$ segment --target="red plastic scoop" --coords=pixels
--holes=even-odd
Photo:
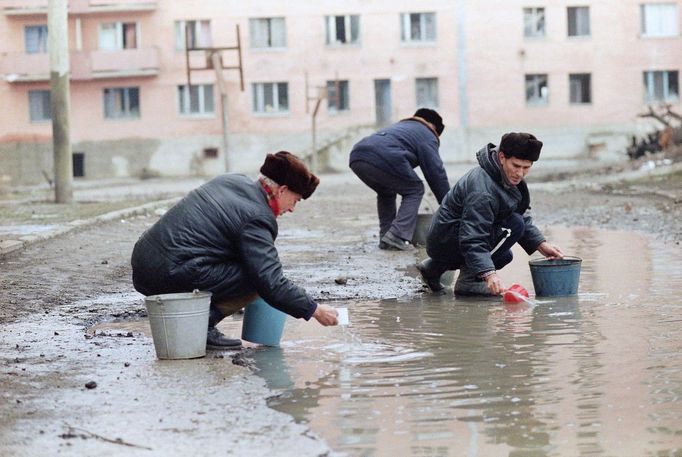
[[[520,303],[526,301],[523,297],[528,298],[529,294],[527,290],[522,286],[518,284],[514,284],[505,291],[503,295],[503,299],[505,303]]]

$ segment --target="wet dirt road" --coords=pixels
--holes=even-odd
[[[197,361],[164,363],[155,359],[151,339],[139,331],[91,330],[96,323],[114,320],[133,320],[143,312],[143,299],[132,290],[128,261],[133,242],[156,217],[152,215],[97,225],[33,246],[0,260],[1,275],[0,302],[0,356],[3,400],[0,406],[0,455],[181,455],[199,449],[202,455],[325,455],[331,449],[325,437],[266,406],[267,383],[246,367],[233,364],[229,353],[213,355]],[[415,255],[377,250],[374,197],[350,175],[327,175],[313,198],[300,204],[295,213],[281,218],[278,244],[287,274],[319,299],[339,303],[421,296],[422,287],[414,276]],[[664,249],[679,250],[679,203],[653,196],[614,195],[590,191],[543,191],[532,192],[537,224],[592,225],[649,231],[664,243]],[[307,331],[323,333],[340,329],[324,329],[313,322],[304,324]],[[92,390],[84,386],[91,381],[97,384]]]

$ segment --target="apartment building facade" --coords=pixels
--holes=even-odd
[[[69,1],[71,124],[75,176],[93,178],[145,175],[218,174],[226,169],[253,173],[267,152],[285,149],[305,156],[311,152],[313,119],[318,149],[327,149],[330,165],[343,168],[351,143],[375,128],[411,115],[421,105],[437,109],[446,119],[441,151],[445,161],[471,160],[476,149],[510,130],[532,131],[545,141],[546,157],[598,156],[623,150],[630,136],[652,127],[639,116],[651,104],[666,103],[679,110],[679,75],[682,65],[681,0],[592,0],[578,4],[563,0],[518,1],[478,0],[299,2],[262,1],[76,0]],[[35,183],[51,172],[52,158],[47,27],[47,0],[4,0],[0,14],[0,99],[6,109],[0,110],[0,174],[9,174],[14,182]],[[239,41],[242,50],[220,50],[222,83],[205,49],[234,48]]]

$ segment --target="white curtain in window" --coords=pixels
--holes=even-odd
[[[121,49],[122,43],[116,38],[120,35],[116,32],[118,32],[120,23],[104,23],[100,24],[99,31],[99,50],[114,50]]]
[[[642,34],[648,36],[674,36],[678,35],[678,20],[677,5],[673,3],[655,3],[653,4],[645,4],[641,6],[642,14]]]
[[[284,18],[271,18],[271,47],[286,47],[286,35],[285,22]]]
[[[25,49],[26,53],[43,53],[47,52],[48,29],[46,25],[42,25],[38,26],[25,26]]]

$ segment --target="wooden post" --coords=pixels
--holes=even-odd
[[[221,105],[222,136],[225,172],[230,172],[230,163],[228,151],[228,133],[229,129],[228,106],[228,99],[226,85],[222,71],[223,65],[220,51],[209,51],[211,54],[211,60],[215,74],[219,92],[220,91]]]
[[[73,173],[72,154],[70,140],[70,98],[69,75],[68,22],[67,0],[48,0],[48,44],[50,60],[50,89],[55,185],[55,203],[71,203],[73,199]]]

